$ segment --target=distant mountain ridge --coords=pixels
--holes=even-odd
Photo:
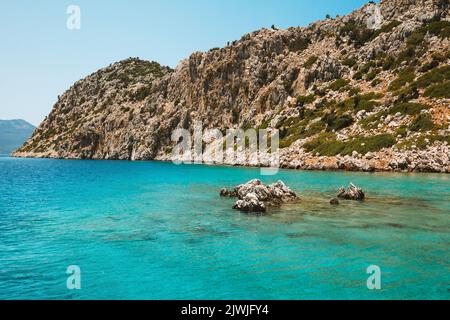
[[[0,154],[10,154],[22,145],[32,134],[35,129],[33,125],[24,120],[20,119],[16,119],[12,120],[0,120]]]

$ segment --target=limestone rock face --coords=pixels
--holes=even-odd
[[[266,212],[267,208],[279,206],[287,202],[298,200],[296,193],[289,188],[281,181],[271,185],[265,185],[259,179],[255,179],[238,186],[231,191],[223,188],[220,193],[221,196],[236,197],[238,198],[233,208],[244,212],[262,213]]]
[[[27,142],[13,154],[19,157],[40,157],[77,159],[170,160],[175,142],[170,138],[174,129],[183,128],[193,132],[196,121],[202,121],[204,128],[217,128],[222,132],[230,128],[268,128],[281,130],[281,167],[301,169],[377,171],[418,171],[449,172],[450,164],[450,113],[448,92],[449,38],[449,2],[445,0],[383,0],[379,5],[369,4],[345,16],[315,22],[306,27],[294,27],[286,29],[262,29],[244,35],[241,39],[207,52],[195,52],[173,69],[135,58],[117,62],[78,81],[57,99],[53,109]],[[344,146],[361,137],[368,138],[389,135],[387,142],[374,143],[362,141],[352,150],[348,148],[319,148],[316,140],[326,133],[328,140]],[[441,82],[425,84],[419,79],[434,71],[444,75]],[[415,107],[410,110],[404,103],[426,106],[422,111]],[[256,165],[248,159],[243,159],[238,165]]]

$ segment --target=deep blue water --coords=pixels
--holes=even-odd
[[[177,166],[169,163],[149,162],[74,161],[0,158],[0,299],[368,299],[450,299],[450,176],[426,174],[368,174],[358,173],[283,171],[273,177],[259,177],[259,169],[198,166]],[[258,177],[267,183],[281,179],[300,194],[302,201],[296,204],[287,205],[264,216],[250,216],[232,210],[233,200],[219,198],[218,193],[221,187],[230,187]],[[341,185],[346,185],[351,181],[364,188],[368,197],[366,203],[344,202],[336,208],[327,203]],[[374,264],[380,266],[382,273],[382,290],[368,291],[366,268]],[[77,264],[81,269],[81,290],[68,290],[66,286],[66,267]]]

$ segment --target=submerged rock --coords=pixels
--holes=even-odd
[[[238,199],[233,207],[233,209],[239,210],[245,212],[262,213],[266,212],[268,206],[279,206],[283,203],[298,199],[296,193],[289,188],[281,181],[274,184],[268,185],[263,184],[260,180],[255,179],[240,185],[231,190],[225,189],[225,188],[220,191],[220,196],[237,197]]]
[[[221,188],[220,195],[222,197],[236,197],[237,195],[237,193],[233,190],[228,190],[227,188],[223,188],[222,190]]]
[[[333,198],[330,200],[330,204],[335,205],[339,205],[339,200],[337,198]]]
[[[343,187],[340,188],[337,197],[341,199],[352,200],[356,200],[363,201],[365,198],[365,194],[362,189],[357,187],[352,183],[351,182],[347,190]]]

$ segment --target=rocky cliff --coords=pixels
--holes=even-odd
[[[173,145],[170,139],[172,130],[176,128],[192,129],[194,121],[201,120],[207,128],[276,128],[281,131],[281,165],[288,168],[399,171],[450,172],[450,106],[450,52],[449,47],[450,21],[448,0],[384,0],[379,6],[370,3],[348,15],[315,22],[306,27],[293,27],[285,30],[263,29],[248,34],[224,47],[194,53],[173,70],[155,63],[132,58],[113,64],[77,82],[59,98],[52,111],[30,138],[14,155],[20,157],[40,157],[90,159],[128,159],[132,160],[169,159]]]

